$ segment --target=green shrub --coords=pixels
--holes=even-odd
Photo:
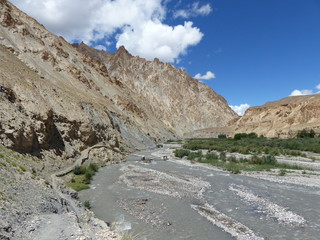
[[[297,136],[297,138],[314,138],[316,134],[314,130],[312,129],[309,131],[305,129],[298,131]]]
[[[175,157],[182,158],[186,156],[189,156],[190,152],[189,150],[181,149],[177,149],[176,151],[175,149],[174,155],[175,153]]]
[[[279,176],[284,176],[285,175],[287,171],[285,169],[281,169],[279,173]]]
[[[220,156],[219,154],[220,160],[225,161],[226,161],[226,152],[220,152]]]
[[[93,163],[91,163],[88,168],[88,169],[94,171],[92,172],[97,172],[99,168],[97,164]]]
[[[276,158],[272,155],[268,155],[264,157],[264,164],[274,165],[278,163],[277,162]]]
[[[190,152],[187,158],[189,160],[193,160],[197,158],[199,158],[199,159],[203,156],[202,151],[199,151],[195,152]]]
[[[89,200],[86,200],[84,203],[84,207],[88,209],[92,208],[91,207],[91,204]]]
[[[231,162],[236,163],[238,162],[237,158],[234,156],[230,156],[232,157],[228,157],[227,160],[227,161]]]
[[[205,157],[207,160],[218,160],[219,158],[219,156],[215,153],[207,153]]]
[[[227,138],[226,134],[219,134],[218,137],[218,139],[226,139]]]
[[[86,170],[87,169],[83,166],[76,166],[73,171],[74,174],[77,175],[85,174]]]
[[[85,173],[86,184],[87,182],[87,184],[91,182],[89,181],[91,181],[94,174],[94,172],[88,171]]]
[[[159,148],[163,148],[163,145],[161,144],[157,144],[157,146],[155,147]]]

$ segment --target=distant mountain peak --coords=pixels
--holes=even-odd
[[[124,47],[123,45],[119,47],[116,53],[116,55],[126,57],[132,57],[132,56],[129,52],[125,47],[125,45]]]

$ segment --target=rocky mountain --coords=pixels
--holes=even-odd
[[[141,98],[149,103],[149,108],[156,117],[165,123],[166,127],[173,129],[180,135],[191,130],[199,129],[210,126],[212,127],[225,126],[228,122],[237,116],[227,105],[226,100],[204,84],[190,77],[186,71],[176,68],[170,64],[161,62],[156,58],[151,62],[139,57],[133,57],[124,47],[120,47],[118,51],[113,54],[95,50],[82,43],[77,47],[80,51],[105,64],[110,76],[118,79],[136,93]]]
[[[43,150],[52,150],[57,153],[72,156],[79,150],[103,142],[113,147],[125,146],[132,148],[141,148],[166,139],[180,137],[186,132],[207,127],[221,127],[237,116],[228,106],[227,102],[210,88],[189,76],[186,72],[156,59],[150,62],[138,57],[133,57],[122,47],[114,54],[95,50],[83,44],[77,47],[72,46],[62,38],[47,31],[41,24],[18,9],[6,0],[0,0],[0,7],[0,129],[0,143],[13,149],[25,152],[35,152]]]
[[[320,94],[313,94],[315,95],[293,96],[281,99],[282,100],[266,103],[264,106],[252,107],[248,109],[243,117],[242,117],[235,123],[236,127],[235,132],[255,132],[260,135],[262,134],[268,137],[281,137],[286,138],[295,136],[298,130],[307,129],[312,129],[320,133]]]

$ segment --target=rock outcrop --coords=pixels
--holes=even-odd
[[[116,148],[123,146],[131,148],[142,148],[166,139],[180,137],[183,133],[201,128],[222,126],[237,116],[229,107],[225,100],[210,88],[189,76],[185,71],[177,69],[173,65],[162,63],[156,59],[150,62],[138,57],[133,57],[122,47],[114,54],[96,51],[83,44],[76,48],[65,41],[62,37],[58,37],[48,31],[34,19],[28,16],[7,1],[0,0],[0,144],[24,152],[39,152],[43,150],[52,150],[59,154],[73,156],[76,152],[101,142],[106,143]]]
[[[124,85],[130,88],[142,101],[148,103],[148,107],[155,116],[180,135],[193,130],[210,127],[220,127],[224,126],[231,120],[238,116],[229,108],[225,99],[219,95],[206,85],[189,76],[186,71],[176,68],[170,64],[161,62],[156,58],[151,62],[139,57],[133,57],[123,46],[119,48],[117,52],[113,54],[107,53],[104,51],[98,51],[89,47],[82,42],[77,48],[92,58],[104,63],[109,73],[113,78],[117,79]]]
[[[239,119],[236,123],[236,132],[254,132],[259,135],[262,134],[268,137],[279,137],[283,138],[294,137],[296,136],[297,131],[304,129],[312,129],[319,133],[320,131],[320,94],[313,94],[315,95],[296,96],[288,97],[277,101],[266,103],[264,106],[252,107],[247,110],[244,116]]]

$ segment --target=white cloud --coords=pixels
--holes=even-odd
[[[240,105],[230,105],[231,109],[235,111],[238,115],[243,116],[245,112],[250,106],[249,104],[242,104]]]
[[[215,74],[210,71],[206,71],[208,72],[204,75],[199,74],[201,73],[196,74],[194,77],[195,78],[199,80],[209,80],[215,78]]]
[[[187,8],[178,10],[174,13],[174,18],[185,18],[201,16],[205,16],[210,14],[212,10],[212,9],[210,4],[207,4],[200,6],[199,2],[195,2]]]
[[[181,55],[186,54],[188,48],[198,44],[201,40],[203,36],[199,29],[195,27],[188,21],[184,25],[170,26],[163,23],[166,16],[166,11],[165,2],[161,0],[89,0],[15,0],[11,0],[15,5],[30,15],[34,17],[51,31],[58,35],[62,36],[69,41],[83,41],[88,44],[95,46],[97,41],[110,41],[115,33],[119,33],[116,38],[117,46],[123,45],[134,55],[138,55],[146,58],[150,60],[156,57],[163,61],[172,62],[177,60]],[[196,5],[198,13],[204,15],[209,11],[210,5],[206,5],[200,6]]]
[[[188,47],[199,43],[203,35],[198,28],[193,27],[191,22],[185,22],[184,25],[178,25],[174,27],[153,21],[147,21],[134,29],[129,26],[124,29],[123,33],[118,36],[117,48],[124,44],[125,48],[134,55],[139,55],[144,57],[149,60],[151,60],[155,57],[167,62],[177,61],[179,56],[186,53]]]
[[[107,50],[105,46],[101,45],[98,45],[93,47],[98,50],[102,50],[106,51]]]
[[[320,84],[318,84],[315,88],[319,90],[320,90]]]
[[[311,90],[295,90],[289,95],[292,96],[296,96],[305,95],[309,95],[313,94],[313,91]]]

